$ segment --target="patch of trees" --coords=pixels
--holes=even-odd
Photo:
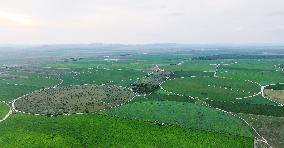
[[[274,85],[271,85],[265,88],[267,89],[280,90],[284,90],[284,84],[278,84]]]
[[[284,58],[284,55],[248,55],[232,54],[221,54],[217,55],[203,56],[197,57],[193,57],[192,60],[210,60],[227,59],[279,59]]]
[[[132,84],[132,90],[137,93],[143,94],[147,94],[152,92],[159,88],[160,83],[161,83],[168,78],[174,73],[170,71],[159,71],[159,72],[152,74],[148,76],[147,77],[135,82],[136,83]]]

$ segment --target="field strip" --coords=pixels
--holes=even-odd
[[[3,103],[7,105],[8,107],[9,105],[9,111],[1,120],[0,118],[0,123],[4,121],[9,118],[9,117],[13,112],[11,106],[7,103],[3,101]]]
[[[125,79],[117,80],[113,80],[109,81],[110,83],[119,82],[129,81],[138,80],[144,78],[145,78],[150,75],[154,73],[153,71],[151,72],[149,72],[141,71],[146,74],[147,72],[147,75],[140,77]],[[93,68],[89,67],[88,69],[87,67],[87,70],[91,70],[96,69],[96,71],[102,70],[113,71],[119,71],[123,70],[119,68],[117,69],[111,69],[103,67],[101,68]],[[74,77],[76,77],[81,74],[84,74],[85,72],[72,71],[70,72],[75,74],[71,77],[74,79],[77,79]],[[88,71],[85,73],[91,74],[94,72]],[[141,70],[133,69],[136,71],[140,71]],[[129,70],[133,70],[131,69],[126,69]]]

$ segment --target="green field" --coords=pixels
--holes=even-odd
[[[237,100],[238,99],[234,100],[233,100],[229,102],[238,103],[253,104],[268,105],[276,106],[280,104],[278,104],[265,98],[260,94],[261,95],[258,95],[254,97],[248,98]]]
[[[169,94],[164,91],[160,89],[158,90],[157,90],[146,96],[147,99],[145,100],[152,101],[169,101],[184,102],[190,102],[190,99],[188,97],[184,96],[179,96],[171,94]]]
[[[4,119],[4,117],[9,111],[9,106],[8,106],[4,103],[0,102],[0,121],[3,117]]]
[[[210,108],[195,104],[178,102],[168,101],[147,101],[145,102],[138,102],[130,104],[118,108],[114,108],[101,113],[104,114],[126,118],[133,119],[137,119],[145,121],[151,121],[155,122],[173,124],[178,125],[182,127],[190,128],[223,133],[248,137],[252,137],[251,131],[242,121],[226,113]]]
[[[224,77],[240,80],[249,80],[257,82],[263,85],[279,83],[284,82],[283,72],[277,71],[276,70],[278,69],[273,66],[282,61],[273,60],[265,61],[250,60],[250,61],[244,60],[246,61],[240,61],[236,64],[231,65],[227,66],[222,66],[222,68],[218,75]]]
[[[87,84],[105,84],[105,83],[124,86],[129,86],[137,80],[137,78],[142,78],[142,77],[147,75],[147,72],[140,71],[136,70],[118,69],[114,70],[110,69],[104,69],[98,68],[100,69],[94,68],[85,69],[79,68],[81,69],[74,69],[71,73],[67,73],[62,75],[61,78],[64,82],[62,85],[66,86],[70,85]]]
[[[143,147],[223,147],[250,148],[253,144],[253,139],[251,138],[220,134],[216,133],[180,128],[176,126],[160,126],[141,121],[129,120],[102,116],[100,115],[84,115],[64,116],[52,118],[41,116],[36,116],[21,114],[14,114],[7,122],[1,123],[0,130],[0,147],[6,148],[11,147],[136,147],[134,146]]]
[[[41,76],[36,74],[26,73],[16,73],[16,78],[8,78],[0,79],[0,100],[11,100],[31,92],[39,89],[55,85],[59,83],[61,81],[55,78]]]
[[[181,71],[202,72],[205,71],[210,72],[214,72],[215,70],[215,66],[209,64],[215,64],[220,62],[218,61],[187,61],[180,65],[163,65],[160,67],[166,70]]]
[[[219,108],[228,111],[238,113],[242,113],[260,115],[275,116],[280,117],[284,117],[284,108],[283,106],[279,106],[263,104],[257,104],[239,103],[222,101],[218,101],[208,100],[207,103],[216,108]]]
[[[182,95],[196,97],[203,99],[214,100],[232,100],[237,98],[241,98],[251,96],[259,92],[260,91],[260,87],[256,84],[244,81],[241,81],[223,78],[209,77],[191,77],[189,78],[179,78],[168,81],[162,84],[162,87],[169,92],[171,92]]]
[[[255,133],[260,133],[272,146],[277,148],[283,146],[283,127],[284,107],[271,100],[282,101],[284,85],[279,84],[284,82],[284,59],[260,59],[264,57],[271,57],[261,50],[247,53],[246,49],[240,52],[244,55],[237,55],[240,51],[230,50],[223,48],[208,50],[197,50],[193,47],[186,49],[169,49],[157,52],[152,49],[145,51],[141,49],[132,51],[127,49],[122,51],[116,50],[106,51],[100,50],[98,54],[82,56],[78,53],[72,55],[70,49],[65,49],[58,53],[54,51],[50,59],[37,57],[38,62],[33,63],[30,56],[26,57],[26,64],[22,64],[23,60],[15,65],[11,60],[6,64],[0,65],[0,120],[6,115],[10,107],[14,109],[12,114],[4,121],[0,123],[0,147],[95,147],[221,147],[251,148],[258,146],[262,147],[261,138]],[[278,84],[274,86],[267,86],[262,97],[261,87],[269,84]],[[10,102],[8,106],[1,101]],[[21,96],[16,102],[11,101]],[[58,86],[47,89],[42,89],[57,85]],[[67,55],[61,54],[68,51]],[[93,53],[93,49],[87,52]]]

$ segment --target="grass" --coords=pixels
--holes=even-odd
[[[219,76],[235,79],[240,80],[249,80],[257,82],[263,85],[279,83],[284,82],[283,72],[282,74],[280,71],[275,71],[278,69],[273,65],[277,65],[277,64],[282,61],[274,60],[265,60],[261,61],[255,60],[241,60],[236,64],[235,64],[227,66],[222,66],[222,68],[218,73]]]
[[[139,119],[145,121],[152,121],[160,123],[165,123],[177,125],[188,128],[199,129],[203,130],[223,133],[248,137],[252,136],[249,128],[240,120],[226,113],[207,107],[195,104],[189,103],[170,101],[148,101],[144,102],[137,102],[108,110],[102,112],[102,114],[121,117],[131,119]]]
[[[214,76],[214,72],[208,72],[192,71],[175,71],[175,72],[171,78],[177,78],[184,77],[199,76],[205,76],[212,77]]]
[[[188,97],[184,96],[179,96],[171,94],[168,95],[166,92],[160,89],[156,91],[155,91],[145,97],[148,98],[145,100],[158,101],[169,101],[184,102],[190,102],[190,99]]]
[[[260,95],[258,95],[254,97],[242,99],[240,100],[236,99],[229,102],[238,103],[253,104],[268,105],[270,105],[275,106],[280,105],[263,97],[262,97],[261,93]]]
[[[260,90],[259,86],[253,83],[248,82],[222,78],[210,77],[192,77],[188,78],[179,78],[172,80],[167,81],[161,85],[167,91],[188,96],[196,97],[204,99],[215,100],[219,100],[223,101],[250,96],[255,94],[259,92]]]
[[[214,66],[213,66],[209,64],[215,64],[215,62],[219,63],[219,61],[188,61],[180,65],[165,65],[159,66],[162,68],[166,70],[178,71],[182,71],[201,72],[206,71],[210,72],[214,72],[215,68]]]
[[[35,116],[23,114],[15,114],[7,121],[0,125],[0,147],[6,148],[11,147],[93,147],[178,147],[224,147],[249,148],[253,146],[253,139],[246,137],[232,136],[221,134],[181,128],[174,126],[159,126],[152,123],[109,117],[98,115],[85,115],[63,116],[54,118],[50,118],[43,116]]]
[[[246,103],[225,101],[220,101],[208,100],[207,103],[214,107],[222,109],[228,111],[236,113],[241,113],[259,115],[273,116],[280,117],[284,117],[284,107],[282,106],[278,106],[262,104],[250,104]]]
[[[8,101],[16,98],[36,90],[47,87],[55,85],[59,83],[60,82],[58,79],[49,77],[40,76],[35,74],[25,73],[16,73],[17,78],[14,78],[0,79],[0,100]]]
[[[102,84],[107,83],[112,84],[126,86],[128,86],[138,79],[144,76],[148,74],[147,73],[142,71],[133,70],[119,69],[116,70],[96,68],[93,69],[75,69],[72,73],[68,73],[61,76],[61,77],[64,81],[63,85],[66,86],[70,85],[87,84]]]
[[[3,117],[4,119],[4,117],[9,111],[9,106],[8,106],[4,103],[0,102],[0,121]]]

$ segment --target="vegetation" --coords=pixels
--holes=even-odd
[[[159,88],[160,83],[161,83],[171,76],[172,72],[170,71],[159,71],[137,81],[133,84],[132,83],[133,88],[132,86],[133,91],[141,94],[145,94],[150,93],[154,91]]]
[[[279,83],[284,82],[284,78],[282,72],[278,70],[276,63],[279,62],[284,62],[276,60],[272,61],[267,61],[247,60],[237,61],[237,63],[235,64],[230,65],[222,66],[219,72],[218,71],[218,76],[220,76],[233,79],[245,81],[243,80],[249,80],[260,83],[260,84],[265,85]]]
[[[277,84],[275,85],[270,85],[266,87],[266,89],[279,90],[284,90],[284,84]]]
[[[197,76],[205,76],[212,77],[214,76],[214,72],[205,72],[201,71],[203,72],[199,71],[175,71],[174,75],[170,78],[174,78],[186,77]]]
[[[147,101],[145,102],[138,102],[130,104],[117,108],[115,108],[101,112],[104,114],[126,118],[133,119],[139,119],[145,121],[151,121],[156,122],[160,124],[165,123],[178,125],[184,127],[204,130],[242,136],[248,137],[252,137],[250,129],[241,121],[237,118],[235,118],[226,113],[210,108],[202,106],[195,104],[178,102],[168,101]]]
[[[66,73],[61,76],[61,78],[65,82],[61,85],[66,86],[71,85],[90,84],[109,84],[118,85],[129,86],[135,81],[140,78],[141,78],[147,74],[146,72],[140,71],[123,69],[115,70],[104,68],[96,68],[90,67],[85,69],[81,68],[75,69],[71,72]]]
[[[277,102],[284,104],[284,90],[279,90],[265,89],[264,92],[265,95],[269,98]]]
[[[273,116],[280,117],[284,117],[284,107],[282,106],[278,106],[262,104],[256,104],[238,103],[232,102],[220,101],[208,100],[207,103],[216,108],[219,108],[228,111],[238,113],[242,113],[260,115]]]
[[[263,116],[254,115],[246,114],[238,114],[247,121],[256,128],[256,129],[259,133],[261,135],[266,138],[266,139],[271,146],[275,148],[282,148],[284,144],[284,138],[283,140],[284,134],[284,126],[283,121],[284,123],[284,118],[282,117]],[[265,146],[267,146],[266,144]]]
[[[231,54],[217,54],[219,55],[215,55],[196,57],[191,58],[194,60],[210,60],[227,59],[283,59],[284,57],[284,55],[247,55]]]
[[[8,113],[9,109],[9,105],[8,107],[5,103],[0,102],[0,121],[3,117],[4,119],[4,116]]]
[[[21,96],[15,103],[15,109],[33,114],[26,114],[14,111],[6,120],[0,123],[0,147],[251,147],[263,146],[255,138],[260,138],[251,127],[255,128],[273,147],[281,147],[283,143],[283,126],[284,108],[274,101],[282,103],[284,82],[283,64],[284,60],[272,55],[270,50],[266,55],[264,51],[230,51],[221,49],[217,50],[197,50],[185,49],[162,51],[146,50],[129,51],[101,50],[97,55],[81,54],[66,49],[50,53],[58,55],[55,59],[37,58],[37,63],[25,62],[29,58],[17,60],[18,64],[11,61],[0,66],[0,120],[9,110],[9,106],[1,102],[5,100],[13,108],[12,101]],[[243,117],[250,125],[249,126],[242,120],[227,112]],[[264,90],[265,96],[261,94],[261,86],[271,85]],[[274,53],[284,53],[282,49]],[[93,53],[93,49],[88,52]],[[70,55],[65,55],[67,51]]]
[[[58,79],[49,77],[44,77],[39,75],[28,73],[18,73],[12,77],[0,79],[0,100],[7,100],[5,101],[11,100],[31,92],[39,89],[55,85],[59,83],[60,82]]]
[[[189,78],[180,78],[168,81],[162,84],[162,86],[165,90],[179,94],[206,99],[213,100],[223,100],[223,101],[246,97],[251,96],[259,92],[260,89],[258,85],[250,82],[245,81],[241,81],[223,78],[209,77],[191,77]]]
[[[96,112],[103,109],[123,104],[130,100],[134,95],[131,91],[125,88],[115,86],[107,85],[85,85],[81,86],[60,87],[49,89],[34,93],[28,95],[16,101],[15,105],[18,110],[35,114],[52,115],[57,115],[79,113],[91,113]]]
[[[11,147],[137,147],[173,147],[177,146],[182,147],[223,147],[250,148],[253,144],[253,138],[228,135],[217,133],[206,132],[197,130],[178,128],[180,127],[167,125],[161,126],[141,121],[131,120],[109,117],[98,115],[82,115],[62,116],[54,118],[51,118],[43,116],[35,116],[23,114],[16,114],[0,126],[0,147],[6,148]]]

